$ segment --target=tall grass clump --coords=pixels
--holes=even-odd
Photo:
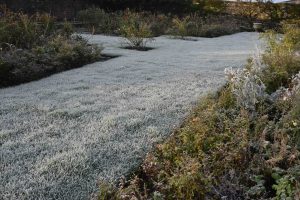
[[[172,136],[162,143],[157,145],[153,151],[148,154],[140,168],[128,180],[121,180],[118,186],[110,190],[113,194],[114,199],[256,199],[300,199],[300,98],[299,45],[299,27],[286,28],[283,35],[277,35],[270,33],[264,36],[269,46],[264,54],[253,57],[244,69],[234,70],[230,69],[226,70],[227,83],[216,94],[212,94],[201,100],[190,116]],[[105,193],[103,189],[98,199],[105,199]]]

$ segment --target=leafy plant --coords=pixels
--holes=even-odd
[[[294,187],[295,178],[288,175],[286,176],[281,177],[281,176],[277,174],[273,174],[273,178],[276,180],[276,184],[273,185],[273,189],[277,190],[276,191],[276,199],[280,200],[283,199],[288,200],[292,200],[293,198],[293,191],[295,190]]]

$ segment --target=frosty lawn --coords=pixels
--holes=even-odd
[[[114,180],[127,173],[138,165],[145,153],[150,149],[152,144],[167,136],[183,119],[200,96],[208,92],[215,90],[224,83],[223,69],[227,67],[242,67],[249,55],[255,52],[258,44],[258,33],[241,33],[233,35],[210,39],[206,38],[200,38],[196,41],[177,40],[164,37],[158,37],[153,45],[154,50],[143,52],[119,48],[121,39],[117,37],[84,35],[92,42],[102,44],[105,48],[104,53],[122,56],[103,62],[91,64],[81,68],[68,71],[37,81],[15,87],[0,90],[0,199],[84,199],[97,190],[97,183],[98,179]]]

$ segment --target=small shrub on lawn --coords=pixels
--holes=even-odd
[[[125,38],[125,40],[126,44],[130,47],[134,49],[142,50],[146,48],[147,43],[153,41],[151,29],[150,31],[150,24],[145,21],[141,20],[139,15],[137,13],[133,13],[129,11],[127,11],[125,15],[123,17],[122,24],[120,30],[121,35]]]

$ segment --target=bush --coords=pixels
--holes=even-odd
[[[125,15],[123,17],[122,24],[120,28],[120,32],[121,34],[125,39],[126,44],[127,44],[132,48],[140,50],[142,50],[146,48],[147,43],[152,41],[153,40],[152,35],[150,28],[150,24],[140,19],[140,15],[136,13],[133,13],[129,11],[127,11]]]

